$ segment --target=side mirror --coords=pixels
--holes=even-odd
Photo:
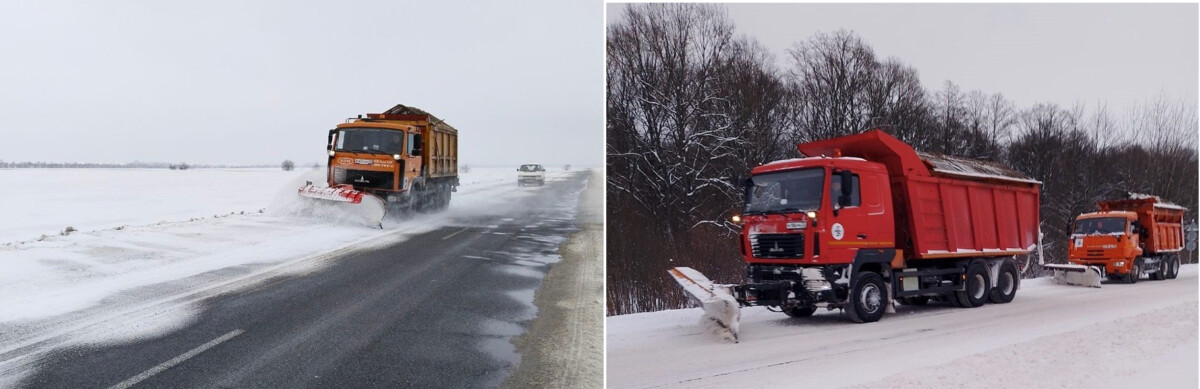
[[[336,131],[336,129],[332,129],[328,131],[327,146],[327,151],[331,151],[333,150],[334,142]]]

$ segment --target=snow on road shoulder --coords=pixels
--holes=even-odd
[[[281,185],[306,171],[285,172],[278,169],[200,169],[182,170],[150,169],[2,169],[0,173],[0,180],[12,183],[38,183],[34,185],[9,185],[0,194],[0,243],[34,240],[43,235],[56,235],[69,226],[81,231],[113,228],[126,225],[142,225],[243,212],[255,212],[267,206]]]
[[[85,308],[117,292],[162,282],[180,279],[227,267],[278,262],[304,255],[321,252],[380,232],[377,228],[295,224],[294,219],[255,215],[235,215],[226,217],[131,227],[52,237],[44,241],[0,247],[0,261],[7,270],[0,274],[0,306],[6,307],[0,314],[0,322],[53,316]]]
[[[250,208],[268,208],[267,213],[227,214],[197,218],[183,217],[177,221],[166,221],[82,231],[63,236],[53,235],[40,240],[11,242],[0,247],[0,305],[0,323],[38,319],[72,312],[91,306],[116,293],[227,268],[266,265],[331,251],[356,241],[399,231],[412,234],[445,225],[446,214],[471,214],[492,209],[529,194],[516,190],[515,173],[506,168],[476,169],[463,176],[465,181],[445,214],[414,215],[401,220],[386,220],[385,230],[324,216],[297,217],[270,208],[286,204],[304,179],[312,179],[310,171],[272,178],[276,184],[263,196],[260,190],[242,191],[243,195],[259,202],[242,204]],[[198,199],[167,196],[151,191],[140,195],[140,201],[127,200],[119,211],[137,215],[142,221],[162,219],[154,213],[164,209],[183,209]],[[262,172],[225,171],[228,177],[221,192],[236,193],[244,183],[238,175],[259,176]],[[86,222],[72,224],[105,226],[110,221],[98,213],[68,215]],[[99,171],[94,174],[120,176],[132,173],[121,169],[79,169]],[[95,188],[94,196],[76,192],[72,201],[87,202],[89,197],[100,196],[104,188]],[[38,169],[44,172],[74,177],[78,172],[66,169]],[[146,177],[166,177],[158,171],[150,171]],[[6,223],[23,223],[7,218]]]
[[[889,376],[870,384],[855,385],[850,388],[909,388],[1026,387],[1030,388],[1125,387],[1198,388],[1197,330],[1197,306],[1195,302],[1187,302],[1112,321],[1099,323],[1079,329],[991,350],[916,370]]]
[[[1176,382],[1197,376],[1196,366],[1175,370],[1150,361],[1167,361],[1169,356],[1199,351],[1196,339],[1197,265],[1184,265],[1177,280],[1140,282],[1136,284],[1106,283],[1101,289],[1055,285],[1046,278],[1023,281],[1017,299],[1013,303],[965,309],[939,304],[919,307],[901,306],[877,323],[855,324],[838,311],[822,311],[809,318],[795,319],[758,307],[742,309],[741,344],[723,343],[697,323],[703,312],[696,308],[607,317],[607,384],[620,387],[837,387],[859,385],[892,387],[893,379],[911,379],[911,387],[988,387],[1021,385],[997,385],[997,381],[963,381],[979,375],[996,378],[1003,374],[1020,374],[1027,363],[1007,360],[1038,357],[1051,366],[1066,358],[1079,360],[1032,374],[1043,378],[1058,373],[1047,385],[1025,385],[1036,387],[1062,387],[1057,383],[1109,378],[1116,372],[1132,381],[1167,370],[1175,374],[1157,378]],[[1142,326],[1134,333],[1168,346],[1145,350],[1127,340],[1136,338],[1114,338],[1103,335],[1131,325]],[[1129,370],[1112,370],[1104,365],[1112,358],[1123,358]],[[982,373],[972,370],[995,358],[1005,359],[991,362],[1001,371]],[[964,375],[937,382],[937,376],[952,374]],[[939,368],[947,364],[962,367],[955,372]],[[1143,365],[1132,365],[1124,355],[1139,359]],[[862,361],[872,361],[874,368],[861,369]],[[1063,336],[1073,340],[1059,344],[1055,339]]]

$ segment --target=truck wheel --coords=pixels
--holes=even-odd
[[[1140,280],[1142,267],[1141,264],[1141,258],[1137,258],[1134,262],[1133,266],[1130,273],[1126,277],[1126,282],[1130,284],[1136,283]]]
[[[1015,265],[1011,262],[1005,260],[1000,267],[997,279],[994,286],[989,294],[989,300],[993,303],[1000,304],[1009,303],[1015,298],[1015,294],[1018,288],[1020,277]]]
[[[988,299],[988,295],[991,289],[991,284],[988,273],[987,266],[982,262],[976,261],[967,266],[965,285],[965,290],[960,292],[956,292],[959,305],[965,308],[972,308],[982,306]]]
[[[789,309],[784,310],[784,313],[788,316],[794,318],[799,318],[812,316],[815,312],[815,308],[811,306],[796,306]]]
[[[1164,256],[1164,258],[1160,259],[1159,270],[1155,271],[1148,276],[1152,280],[1158,281],[1166,279],[1167,265],[1167,260]]]
[[[885,297],[887,293],[882,276],[875,272],[865,271],[857,274],[847,304],[847,311],[853,321],[861,323],[875,322],[881,319],[885,310]]]
[[[1179,271],[1180,263],[1178,256],[1170,256],[1166,265],[1168,270],[1167,277],[1169,279],[1175,279],[1177,276]]]

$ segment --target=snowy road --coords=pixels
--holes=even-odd
[[[903,388],[956,387],[1197,387],[1198,362],[1197,323],[1197,265],[1184,265],[1178,280],[1144,281],[1131,285],[1108,282],[1100,289],[1055,285],[1044,279],[1026,280],[1013,303],[966,309],[934,304],[922,307],[897,306],[897,312],[876,323],[854,324],[837,311],[821,313],[807,319],[794,319],[761,308],[743,309],[740,344],[722,343],[698,324],[700,311],[691,309],[618,316],[607,318],[607,385],[618,388],[675,387],[878,387]]]
[[[330,226],[334,239],[319,237],[311,226],[231,247],[228,252],[213,249],[219,258],[236,257],[238,251],[267,256],[289,234],[302,249],[288,251],[288,256],[257,261],[228,260],[220,266],[191,264],[170,277],[138,268],[118,275],[98,274],[85,279],[117,280],[124,287],[100,290],[101,296],[61,309],[25,309],[0,321],[0,386],[41,387],[164,387],[497,386],[521,360],[511,342],[537,314],[533,296],[552,263],[559,261],[558,247],[575,228],[576,206],[588,174],[557,174],[543,188],[519,188],[509,179],[465,183],[446,213],[385,224],[385,230]],[[242,234],[280,224],[276,217],[234,215],[180,236],[211,235],[229,227]],[[130,232],[122,230],[59,238],[59,245],[34,244],[28,250],[65,251],[80,239],[110,239]],[[317,253],[304,240],[338,244]],[[155,283],[126,282],[147,274]],[[66,286],[61,294],[79,293]],[[13,261],[28,259],[14,253]]]

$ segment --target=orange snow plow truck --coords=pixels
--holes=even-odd
[[[1178,274],[1180,260],[1178,254],[1184,244],[1182,221],[1185,211],[1183,207],[1164,201],[1156,196],[1131,193],[1128,199],[1102,201],[1097,203],[1099,211],[1078,215],[1072,226],[1068,244],[1069,265],[1043,265],[1055,271],[1055,279],[1065,284],[1100,287],[1101,278],[1136,283],[1144,273],[1154,280],[1174,279]]]
[[[353,205],[353,209],[371,223],[379,223],[388,211],[431,211],[446,208],[458,185],[457,148],[457,130],[442,120],[418,108],[397,105],[383,113],[362,115],[348,120],[329,131],[326,145],[328,156],[327,187],[308,182],[299,189],[299,194],[307,198]]]

